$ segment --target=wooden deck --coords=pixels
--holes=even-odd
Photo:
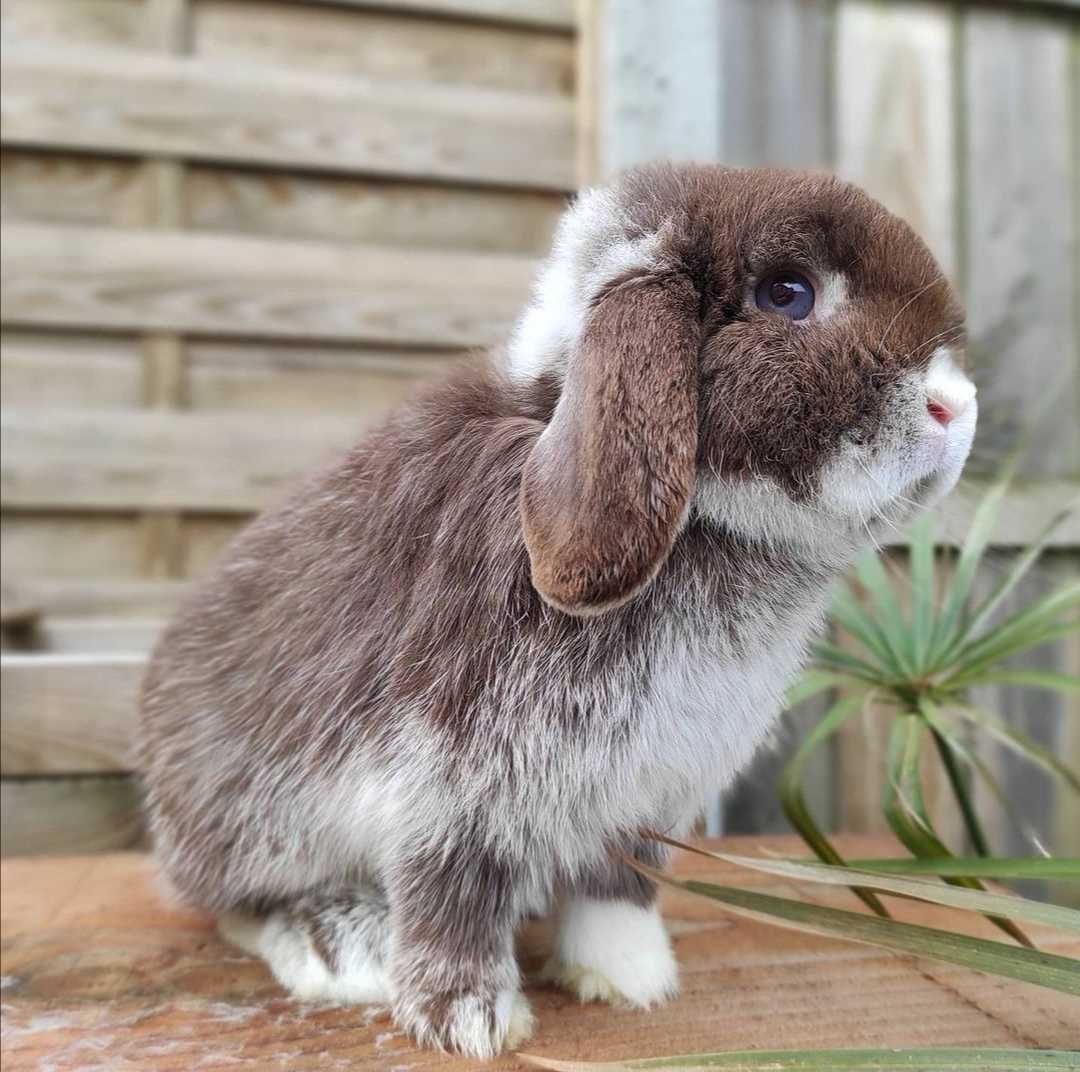
[[[33,1069],[186,1072],[193,1070],[410,1070],[475,1068],[477,1063],[419,1051],[395,1028],[383,1008],[315,1007],[287,999],[261,964],[223,944],[208,919],[166,905],[155,884],[151,860],[140,854],[116,854],[92,857],[13,859],[2,864],[3,1067],[8,1072]],[[667,897],[665,911],[682,970],[683,996],[652,1015],[577,1004],[561,992],[529,987],[538,1030],[525,1047],[529,1052],[568,1059],[608,1059],[739,1048],[964,1045],[1071,1048],[1080,1041],[1080,1002],[1061,994],[739,919],[703,900],[680,894]],[[685,856],[676,862],[679,872],[849,907],[857,904],[846,890],[797,889],[792,884]],[[991,937],[992,929],[943,909],[901,904],[902,917],[934,925],[962,925]],[[526,973],[536,968],[543,955],[545,932],[539,924],[522,935],[521,958]],[[752,838],[724,842],[733,851],[799,852],[793,840]],[[1080,956],[1080,939],[1032,928],[1032,935],[1044,949]],[[845,847],[853,856],[889,852],[882,841],[849,837]],[[510,1055],[488,1067],[497,1070],[521,1067]]]

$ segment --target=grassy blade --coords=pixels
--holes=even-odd
[[[678,879],[635,862],[635,868],[655,880],[711,899],[740,915],[813,934],[863,943],[903,954],[920,956],[995,975],[1011,978],[1080,996],[1080,960],[1028,948],[850,911],[812,904],[766,894],[693,880]]]
[[[952,678],[942,684],[944,688],[964,688],[974,684],[1016,684],[1044,688],[1069,694],[1080,693],[1080,676],[1052,671],[1019,669],[1015,670],[990,670],[965,677]]]
[[[971,635],[977,635],[985,627],[996,610],[1029,571],[1043,552],[1050,536],[1071,514],[1076,508],[1075,503],[1056,515],[1042,531],[1036,539],[1015,561],[990,594],[974,611],[970,629]]]
[[[1049,643],[1056,639],[1076,632],[1080,626],[1080,619],[1052,625],[1045,625],[1038,629],[1020,631],[1003,638],[996,637],[996,643],[983,650],[975,657],[958,659],[951,668],[951,676],[947,679],[950,687],[956,688],[955,681],[978,683],[982,674],[993,670],[995,666],[1004,660]]]
[[[847,860],[847,866],[857,870],[890,874],[935,875],[943,877],[978,877],[997,880],[1020,879],[1037,879],[1080,882],[1080,858],[1018,857],[994,857],[990,858],[954,857],[947,859],[922,860],[905,857],[901,858],[860,858]]]
[[[899,629],[892,630],[899,635],[890,637],[879,623],[867,613],[847,588],[839,587],[834,594],[830,611],[831,619],[840,626],[867,651],[875,657],[886,672],[895,676],[903,675],[909,671],[910,665],[903,650],[906,646],[902,620]],[[902,645],[898,651],[896,644]]]
[[[934,637],[933,609],[935,592],[934,549],[932,523],[929,515],[924,515],[912,529],[910,551],[911,626],[911,644],[915,669],[920,673],[927,664]]]
[[[935,746],[960,811],[969,840],[976,853],[984,858],[992,855],[988,840],[976,813],[965,775],[958,762],[951,736],[938,724],[937,709],[928,699],[921,698],[918,705],[920,712],[930,727]]]
[[[994,714],[968,705],[962,705],[954,709],[958,715],[981,727],[995,737],[1001,744],[1064,781],[1075,792],[1080,794],[1080,776],[1046,749],[1023,734],[1006,725]]]
[[[949,648],[963,633],[963,612],[968,601],[976,572],[992,533],[994,523],[1007,487],[1007,481],[1003,480],[994,485],[983,497],[976,510],[964,544],[951,577],[934,633],[933,646],[935,650]]]
[[[866,554],[859,559],[855,567],[856,577],[870,598],[875,613],[872,621],[879,641],[888,651],[892,668],[899,674],[910,674],[914,669],[914,655],[911,644],[911,635],[896,599],[895,591],[877,554]],[[852,596],[852,604],[858,605]]]
[[[887,761],[888,775],[883,793],[883,809],[888,823],[901,842],[918,858],[946,858],[953,855],[936,834],[926,811],[922,792],[920,762],[921,738],[925,728],[924,720],[917,714],[905,714],[896,719],[889,737]],[[1032,945],[1026,935],[1009,920],[998,917],[986,917],[1003,931],[1025,946]],[[947,882],[970,889],[983,889],[979,880],[970,878],[949,878]]]
[[[838,700],[808,734],[782,771],[778,788],[778,794],[782,809],[789,821],[814,853],[826,863],[842,865],[844,860],[815,821],[806,803],[802,787],[802,781],[805,765],[816,749],[837,731],[845,721],[859,710],[865,698],[865,694]],[[887,917],[888,913],[879,899],[868,891],[853,886],[853,892],[876,914]]]
[[[881,875],[866,871],[858,872],[849,865],[836,866],[812,862],[807,863],[710,851],[660,835],[657,839],[675,848],[701,856],[797,881],[850,887],[854,881],[865,887],[950,907],[1007,918],[1024,920],[1080,934],[1080,911],[1016,896],[962,888],[920,878]]]
[[[878,685],[886,678],[881,669],[852,654],[826,641],[819,641],[813,645],[813,654],[816,662],[831,671],[847,674],[869,684]]]
[[[1058,1050],[938,1048],[908,1049],[770,1050],[759,1050],[679,1055],[612,1062],[567,1061],[521,1053],[516,1055],[526,1066],[551,1072],[626,1072],[630,1070],[650,1070],[654,1072],[684,1072],[696,1069],[720,1069],[729,1072],[833,1072],[965,1072],[1050,1072],[1076,1068],[1076,1054]]]
[[[845,675],[829,671],[819,670],[810,670],[805,672],[793,686],[789,688],[785,696],[785,707],[792,707],[825,691],[830,688],[847,683]]]

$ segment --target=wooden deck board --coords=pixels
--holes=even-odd
[[[379,1008],[312,1007],[286,998],[260,963],[224,945],[204,917],[166,905],[147,856],[116,854],[97,857],[13,859],[2,864],[3,1057],[5,1070],[143,1069],[167,1072],[195,1069],[448,1070],[475,1068],[477,1063],[416,1050]],[[678,1001],[650,1014],[581,1005],[557,991],[528,988],[539,1025],[527,1051],[570,1059],[613,1059],[715,1049],[822,1046],[1075,1046],[1080,1034],[1080,1002],[1059,994],[735,918],[703,900],[680,894],[666,898],[665,911],[682,970],[683,992]],[[703,860],[681,858],[677,870],[783,894],[796,892],[792,885]],[[526,973],[539,966],[547,939],[539,923],[521,935],[521,960]],[[799,851],[793,839],[743,838],[724,843],[737,851]],[[956,924],[962,917],[944,910],[905,903],[903,917],[928,924]],[[1032,934],[1045,949],[1080,956],[1080,939],[1035,929]],[[846,850],[860,856],[890,851],[880,839],[850,838]],[[823,903],[852,906],[846,890],[802,890]],[[497,1069],[521,1067],[510,1055],[488,1067]],[[967,923],[976,933],[991,934],[980,922]]]

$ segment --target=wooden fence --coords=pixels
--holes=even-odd
[[[400,0],[394,3],[311,3],[289,0],[4,0],[2,89],[3,557],[6,640],[28,651],[5,654],[3,674],[3,850],[9,852],[113,847],[139,837],[134,796],[126,777],[135,688],[145,651],[184,585],[286,478],[358,432],[450,356],[500,338],[518,310],[566,195],[576,186],[575,35],[570,0]]]
[[[1080,31],[1066,4],[747,0],[583,0],[579,16],[570,0],[3,0],[2,484],[5,639],[3,682],[2,796],[4,852],[121,847],[140,837],[127,760],[134,690],[145,650],[183,587],[286,477],[359,431],[451,355],[500,337],[518,308],[568,191],[615,168],[658,155],[834,168],[863,183],[925,233],[968,300],[984,415],[975,470],[987,473],[1023,429],[1033,429],[1026,470],[995,537],[1006,556],[1077,490],[1080,465],[1077,290],[1080,286]],[[857,729],[816,772],[814,801],[841,826],[872,829],[878,783],[868,773],[877,738]],[[1002,689],[991,700],[1050,746],[1080,762],[1080,720],[1028,692]],[[726,807],[730,830],[777,827],[772,780],[781,751],[760,761]],[[1012,782],[1036,823],[1079,854],[1080,818],[1039,779]],[[1080,521],[1074,517],[1033,584],[1076,571]],[[945,534],[960,534],[972,500],[958,495],[943,519]],[[1077,644],[1050,652],[1053,665],[1080,669]]]

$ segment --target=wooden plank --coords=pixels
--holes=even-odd
[[[966,294],[976,377],[980,385],[980,462],[985,468],[1000,463],[1002,455],[1027,440],[1023,469],[1042,476],[1080,473],[1080,336],[1075,318],[1080,266],[1075,253],[1075,237],[1080,221],[1080,167],[1075,141],[1078,110],[1077,69],[1069,51],[1077,49],[1075,30],[1064,22],[972,7],[962,16],[967,101],[965,255],[968,266]]]
[[[558,218],[566,202],[562,196],[532,191],[458,187],[357,177],[274,174],[214,167],[189,168],[185,192],[185,215],[191,229],[401,247],[422,247],[504,253],[546,254]]]
[[[187,588],[186,582],[175,580],[156,581],[125,578],[95,577],[88,578],[39,575],[27,572],[5,583],[5,597],[10,591],[12,600],[23,606],[39,608],[42,616],[90,616],[163,617],[173,613]]]
[[[7,856],[35,856],[76,853],[101,853],[146,846],[137,788],[133,780],[125,776],[17,780],[0,779],[0,854]]]
[[[26,46],[12,51],[3,64],[0,138],[15,145],[231,161],[321,170],[354,170],[561,190],[571,189],[574,182],[574,119],[572,102],[554,96],[325,76],[275,69],[271,78],[266,70],[192,58],[157,57],[102,49],[91,50]]]
[[[251,5],[243,0],[200,0],[192,9],[192,51],[203,58],[249,66],[318,71],[322,73],[443,85],[456,85],[569,96],[574,90],[574,39],[562,33],[540,33],[509,25],[488,25],[418,17],[400,11],[313,7],[280,0],[262,0],[254,19]]]
[[[80,0],[74,3],[69,0],[4,0],[0,12],[0,24],[5,40],[5,60],[9,49],[15,50],[30,42],[46,43],[140,47],[143,27],[143,0]]]
[[[367,1072],[404,1068],[417,1072],[475,1072],[479,1062],[418,1049],[389,1022],[385,1008],[336,1008],[289,1001],[262,963],[225,944],[215,933],[212,919],[171,903],[148,856],[127,853],[88,858],[6,860],[1,867],[7,1072],[85,1070],[88,1054],[107,1053],[111,1065],[135,1072],[186,1072],[200,1066],[250,1072],[281,1067],[297,1072],[335,1067]],[[552,989],[525,983],[537,1020],[535,1034],[521,1049],[551,1058],[617,1061],[667,1054],[771,1048],[909,1046],[1070,1047],[1075,1043],[1075,999],[1064,994],[734,917],[692,894],[666,890],[661,906],[683,976],[683,993],[673,1002],[650,1012],[579,1003]],[[687,877],[851,907],[851,893],[791,886],[724,865],[678,857],[674,870]],[[968,923],[962,914],[912,902],[896,902],[898,914],[911,923],[995,935],[986,921]],[[521,928],[518,958],[528,979],[552,949],[550,926],[536,921]],[[708,844],[733,853],[798,852],[792,839],[734,838]],[[1065,956],[1080,953],[1076,937],[1038,927],[1033,931],[1040,948]],[[890,841],[846,838],[840,846],[848,856],[892,852]],[[511,1053],[482,1066],[495,1072],[521,1070],[521,1060]]]
[[[137,618],[88,616],[80,618],[43,617],[31,633],[31,646],[28,650],[39,654],[60,655],[79,655],[148,654],[165,624],[162,618]]]
[[[682,0],[677,4],[657,4],[649,0],[603,0],[600,49],[603,85],[600,96],[599,161],[602,175],[657,158],[716,160],[719,152],[721,73],[716,58],[722,20],[721,6],[713,0]]]
[[[436,15],[451,18],[469,18],[499,22],[508,22],[566,31],[571,31],[575,25],[573,0],[304,0],[314,6],[321,3],[353,8],[388,8],[423,15]]]
[[[739,166],[825,167],[831,164],[832,134],[832,86],[834,63],[831,45],[834,0],[723,0],[720,24],[719,61],[721,68],[719,158],[724,163]]]
[[[0,315],[8,323],[38,326],[180,332],[462,346],[490,343],[506,332],[527,294],[535,263],[524,257],[414,251],[141,230],[128,232],[11,223],[6,227],[0,259]]]
[[[40,576],[83,581],[93,578],[133,579],[137,574],[138,546],[135,515],[110,513],[76,514],[10,512],[5,508],[0,526],[4,583],[17,583],[23,576]]]
[[[97,413],[90,411],[9,411],[3,413],[0,483],[4,508],[55,509],[199,509],[243,513],[266,505],[289,478],[360,437],[364,426],[378,417],[377,412],[295,418],[285,422],[268,422],[263,415],[178,412]]]
[[[141,654],[85,655],[4,654],[0,660],[0,725],[4,729],[0,749],[0,775],[113,772],[130,769],[129,751],[134,732],[137,691],[146,660]]]
[[[5,224],[15,220],[30,220],[85,224],[104,224],[117,227],[132,227],[142,224],[144,193],[139,165],[130,159],[62,155],[5,148],[0,158],[0,200]]]
[[[188,399],[193,409],[298,413],[350,413],[358,409],[388,409],[415,392],[419,381],[445,370],[462,353],[453,351],[405,352],[301,347],[284,344],[264,345],[240,344],[200,341],[188,345]]]
[[[0,343],[0,369],[3,379],[4,406],[40,408],[58,407],[65,408],[127,409],[138,405],[141,391],[139,355],[134,341],[127,337],[92,336],[18,331],[5,327]]]
[[[956,228],[957,201],[956,92],[953,75],[953,14],[945,8],[917,3],[880,4],[869,0],[844,0],[837,12],[836,110],[837,170],[842,175],[858,183],[913,226],[925,238],[947,274],[955,277],[958,267]]]

